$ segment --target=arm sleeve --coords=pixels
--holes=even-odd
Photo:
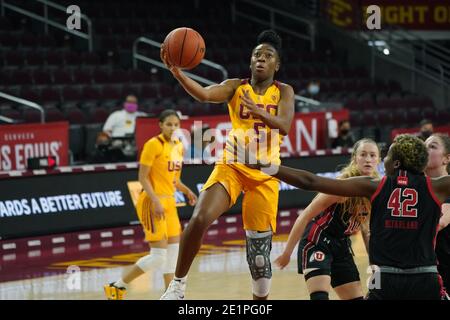
[[[162,153],[163,149],[163,147],[161,143],[156,139],[150,139],[144,146],[140,159],[139,163],[148,166],[152,166],[155,159]]]

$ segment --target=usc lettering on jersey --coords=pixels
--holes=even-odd
[[[248,80],[242,80],[241,84],[236,90],[234,95],[228,104],[230,118],[232,125],[232,129],[227,138],[227,144],[233,146],[234,151],[238,149],[234,147],[237,143],[242,146],[246,145],[251,141],[256,141],[257,147],[256,158],[263,162],[278,165],[281,163],[280,158],[280,147],[283,136],[276,131],[271,129],[267,126],[259,119],[252,116],[242,102],[242,97],[247,90],[249,95],[258,107],[275,116],[278,114],[278,104],[281,98],[279,82],[275,81],[266,91],[264,95],[259,95],[254,92],[252,87]],[[242,164],[236,163],[236,153],[228,152],[226,148],[221,163],[226,163],[235,168],[251,179],[259,181],[263,181],[271,178],[259,170],[251,169]]]
[[[174,143],[167,141],[161,134],[146,141],[140,159],[140,164],[146,165],[151,167],[149,179],[154,190],[157,195],[162,195],[173,196],[175,192],[175,184],[180,178],[182,168],[183,152],[183,144],[179,141]]]

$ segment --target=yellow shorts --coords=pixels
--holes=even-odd
[[[220,183],[226,190],[230,197],[230,207],[234,205],[241,192],[245,192],[242,205],[243,223],[245,230],[262,231],[266,231],[271,230],[276,233],[276,218],[278,209],[279,187],[279,180],[271,177],[264,181],[256,181],[245,175],[236,168],[230,165],[224,164],[216,164],[214,169],[201,191],[204,191],[216,183]]]
[[[181,226],[178,215],[176,205],[175,197],[160,197],[159,199],[164,209],[164,219],[157,219],[152,212],[152,204],[150,199],[144,191],[140,193],[136,206],[136,211],[145,233],[145,240],[151,242],[155,242],[181,235]]]

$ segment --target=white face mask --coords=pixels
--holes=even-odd
[[[317,94],[318,93],[320,89],[319,85],[315,84],[310,84],[308,87],[308,92],[313,95]]]

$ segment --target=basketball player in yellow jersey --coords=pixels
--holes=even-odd
[[[139,180],[143,188],[136,205],[136,210],[140,221],[144,229],[145,237],[151,248],[149,254],[141,258],[117,281],[104,286],[106,297],[111,300],[121,300],[125,294],[129,283],[141,275],[151,270],[161,268],[163,272],[166,289],[173,277],[178,252],[181,227],[177,212],[174,194],[175,188],[181,191],[188,197],[190,205],[195,205],[197,197],[190,189],[181,182],[180,178],[183,155],[183,144],[178,140],[174,141],[172,137],[175,130],[180,127],[180,120],[175,110],[164,110],[160,116],[160,122],[161,134],[150,139],[144,146],[140,159]]]
[[[243,220],[247,244],[247,259],[252,277],[252,290],[254,299],[268,299],[271,277],[270,253],[272,241],[272,232],[276,232],[276,219],[278,200],[279,181],[252,169],[246,168],[242,165],[230,163],[226,161],[216,164],[214,170],[203,188],[191,219],[181,237],[179,254],[174,279],[161,299],[183,299],[188,271],[201,245],[203,236],[209,226],[235,203],[241,192],[245,193],[243,201]],[[270,130],[277,130],[282,135],[287,135],[290,129],[294,113],[294,93],[291,86],[274,81],[274,76],[280,66],[281,39],[273,30],[263,31],[258,37],[257,46],[253,49],[250,62],[251,78],[248,82],[237,79],[228,79],[220,84],[204,87],[188,77],[179,69],[168,64],[164,47],[161,48],[161,57],[174,76],[188,93],[200,102],[221,103],[227,102],[232,123],[232,129],[227,142],[232,144],[240,135],[231,133],[252,128],[254,136],[269,136]],[[274,147],[268,148],[269,156],[274,163],[280,163],[279,154],[279,143]]]

